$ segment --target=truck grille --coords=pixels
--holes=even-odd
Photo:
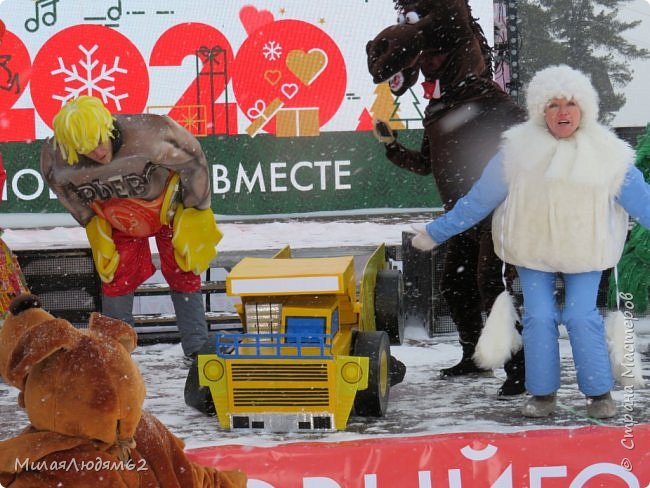
[[[289,406],[312,407],[328,407],[329,403],[328,374],[328,367],[326,363],[298,364],[270,364],[266,363],[242,364],[231,364],[230,376],[233,387],[233,406],[238,407],[284,407]]]
[[[232,364],[231,371],[231,377],[233,382],[249,381],[260,381],[269,382],[274,381],[281,382],[322,382],[326,383],[328,379],[328,374],[327,365],[322,363],[316,363],[312,364]]]
[[[251,389],[233,388],[233,399],[235,407],[267,407],[290,406],[319,407],[317,406],[327,407],[329,403],[329,394],[327,388],[255,388]]]

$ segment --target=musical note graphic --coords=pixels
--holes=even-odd
[[[0,69],[7,73],[7,79],[6,83],[0,84],[0,89],[10,91],[15,87],[17,94],[21,92],[20,87],[20,82],[19,73],[13,73],[9,67],[8,64],[11,59],[11,55],[0,55]]]
[[[39,19],[46,26],[51,26],[55,24],[57,19],[57,14],[56,7],[59,0],[37,0],[35,3],[35,14],[34,18],[28,18],[25,22],[25,28],[30,32],[34,32],[38,30],[40,26]],[[51,12],[38,12],[42,9],[45,9],[49,7],[53,8]]]
[[[108,18],[115,22],[119,20],[121,18],[122,12],[122,5],[121,0],[118,0],[118,2],[117,6],[113,6],[108,9],[107,14]]]
[[[122,13],[122,0],[117,0],[117,5],[114,5],[108,8],[105,16],[87,16],[83,17],[84,21],[89,22],[98,22],[103,24],[104,26],[117,28],[119,25],[118,21],[121,19]]]

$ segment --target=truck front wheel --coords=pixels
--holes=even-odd
[[[390,342],[387,333],[382,331],[365,331],[356,333],[353,354],[357,356],[369,357],[369,368],[368,389],[357,391],[354,404],[355,415],[362,416],[382,417],[387,409],[390,387],[389,371],[390,361]]]

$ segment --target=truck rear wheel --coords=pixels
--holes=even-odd
[[[357,391],[354,404],[355,415],[362,416],[382,417],[387,409],[390,387],[389,371],[390,363],[390,341],[385,331],[366,331],[356,333],[353,355],[369,357],[369,368],[368,389]]]
[[[401,271],[396,269],[387,269],[379,272],[377,275],[374,300],[376,329],[387,332],[391,344],[402,344],[404,337],[405,318],[404,303],[404,290],[403,279]]]

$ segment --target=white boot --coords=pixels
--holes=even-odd
[[[598,419],[604,419],[614,417],[617,413],[617,407],[616,402],[612,399],[610,391],[603,395],[592,397],[587,397],[587,412],[588,416]]]
[[[522,415],[526,417],[539,418],[548,416],[555,411],[557,399],[556,393],[552,393],[552,394],[540,396],[531,396],[526,402],[522,408]]]

